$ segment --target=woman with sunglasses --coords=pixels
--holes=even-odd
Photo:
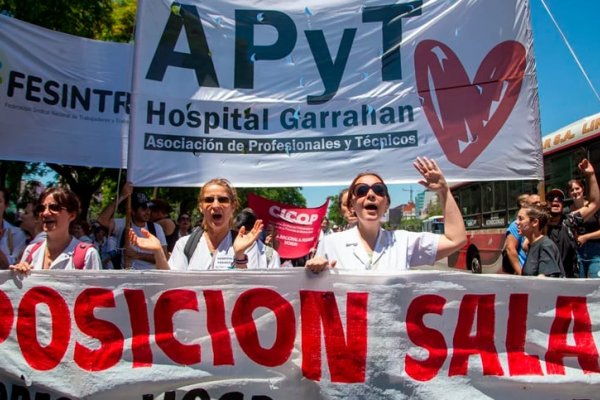
[[[70,225],[77,217],[80,211],[80,202],[76,195],[68,189],[52,187],[45,190],[41,195],[35,210],[42,224],[42,229],[48,235],[42,242],[30,244],[25,250],[20,262],[10,267],[14,271],[25,273],[33,269],[37,270],[46,269],[101,269],[102,263],[97,250],[92,246],[86,247],[83,262],[80,267],[76,266],[74,261],[77,247],[82,243],[70,235],[69,230]]]
[[[437,193],[443,212],[445,224],[445,233],[441,235],[425,232],[419,233],[400,230],[394,231],[382,230],[381,219],[390,205],[390,196],[382,178],[378,174],[370,172],[361,173],[351,182],[347,203],[350,210],[354,211],[357,221],[356,226],[345,231],[326,236],[319,245],[316,256],[307,262],[306,267],[316,273],[332,267],[356,270],[401,271],[415,266],[432,264],[437,260],[441,259],[458,250],[466,241],[466,233],[462,216],[443,175],[436,162],[423,157],[417,159],[413,164],[424,178],[420,182],[424,187]]]
[[[131,243],[141,248],[154,252],[158,268],[184,271],[189,270],[229,269],[236,268],[242,269],[251,268],[257,268],[257,266],[248,264],[248,256],[247,252],[257,240],[263,227],[262,220],[257,220],[249,232],[243,226],[235,236],[231,232],[235,211],[238,206],[236,191],[226,179],[212,179],[201,188],[198,200],[198,208],[203,217],[202,227],[203,231],[194,249],[189,249],[188,242],[196,237],[194,233],[183,237],[178,240],[168,261],[164,255],[159,250],[159,241],[145,229],[141,231],[146,237],[142,238],[130,233]],[[186,255],[186,246],[189,250]]]

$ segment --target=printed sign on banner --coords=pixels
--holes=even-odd
[[[390,183],[412,182],[418,179],[411,162],[420,154],[436,159],[449,180],[484,180],[543,178],[536,78],[527,0],[418,0],[403,2],[345,0],[332,2],[309,0],[302,3],[267,0],[251,4],[241,0],[225,0],[217,2],[141,0],[138,4],[129,167],[130,177],[136,185],[198,185],[217,175],[226,177],[239,186],[271,186],[345,184],[360,170],[376,170]]]
[[[317,275],[300,268],[256,271],[192,272],[127,271],[123,272],[54,271],[36,272],[19,280],[9,271],[0,272],[0,396],[4,399],[137,399],[142,400],[229,399],[481,399],[597,399],[600,376],[598,345],[600,318],[600,294],[596,280],[541,279],[536,277],[492,276],[426,271],[398,274],[354,274],[334,269]]]
[[[133,47],[129,44],[102,42],[73,36],[32,25],[0,14],[0,122],[0,132],[2,139],[0,150],[0,159],[33,162],[48,162],[75,165],[114,168],[124,168],[127,162],[130,96]]]
[[[321,230],[320,225],[328,210],[329,199],[322,206],[315,208],[301,208],[269,200],[251,193],[248,193],[248,206],[253,209],[258,218],[262,219],[266,230],[275,229],[278,246],[276,249],[281,258],[290,259],[300,258],[307,255],[312,249],[316,248]]]

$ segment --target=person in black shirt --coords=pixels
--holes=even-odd
[[[539,205],[530,205],[520,209],[517,216],[517,226],[520,234],[526,237],[529,243],[529,248],[524,266],[523,265],[522,275],[529,276],[538,276],[561,277],[565,275],[559,250],[552,240],[543,235],[543,230],[547,223],[550,217],[550,211],[547,204],[543,203]]]

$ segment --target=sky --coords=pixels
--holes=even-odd
[[[543,5],[545,3],[587,74],[595,90],[600,92],[600,36],[597,26],[597,18],[600,14],[600,0],[530,0],[531,14],[538,86],[542,135],[546,135],[582,118],[600,112],[600,102],[583,75],[556,27]],[[327,197],[338,194],[344,186],[314,187],[304,186],[302,192],[309,207],[316,207],[324,203]],[[423,190],[419,184],[409,185],[389,185],[392,202],[391,206],[395,207],[410,200],[411,188],[414,196]]]

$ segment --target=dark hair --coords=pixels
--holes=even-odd
[[[181,212],[183,213],[179,214],[177,221],[179,221],[184,217],[182,216],[187,216],[191,223],[191,217],[190,213],[186,212]]]
[[[250,231],[253,228],[257,218],[254,212],[251,208],[245,208],[239,212],[235,218],[234,223],[234,229],[239,230],[242,226],[245,227],[246,231]]]
[[[108,228],[102,225],[98,224],[96,224],[95,226],[94,224],[93,232],[96,233],[101,231],[105,233],[106,236],[108,236]]]
[[[170,205],[167,201],[162,199],[157,198],[151,200],[152,205],[150,207],[151,210],[161,211],[167,214],[171,212],[172,211],[172,207]]]
[[[583,190],[585,194],[586,188],[586,187],[584,183],[581,180],[577,179],[572,179],[567,182],[567,195],[569,191],[570,193],[571,186],[574,184],[576,184],[579,185]]]
[[[58,187],[50,187],[45,190],[40,196],[38,200],[38,205],[42,204],[48,196],[52,196],[58,205],[65,208],[67,212],[76,214],[76,216],[80,214],[81,209],[80,202],[78,196],[68,188]]]
[[[359,173],[354,179],[349,187],[349,189],[347,201],[346,205],[350,208],[352,203],[353,193],[356,182],[361,178],[365,176],[373,176],[377,178],[381,183],[385,184],[385,183],[382,177],[378,174],[374,172],[371,172],[367,171],[365,172]],[[386,189],[386,193],[385,195],[387,199],[388,205],[388,207],[391,203],[391,199],[388,191]]]
[[[531,219],[537,219],[539,222],[539,227],[541,231],[547,224],[551,216],[550,211],[550,207],[547,203],[543,202],[538,205],[528,205],[523,207],[525,211],[527,216]]]
[[[84,235],[88,235],[90,231],[90,226],[88,222],[86,220],[82,219],[75,219],[75,220],[71,222],[71,227],[78,225],[82,228],[82,230],[84,233]]]

